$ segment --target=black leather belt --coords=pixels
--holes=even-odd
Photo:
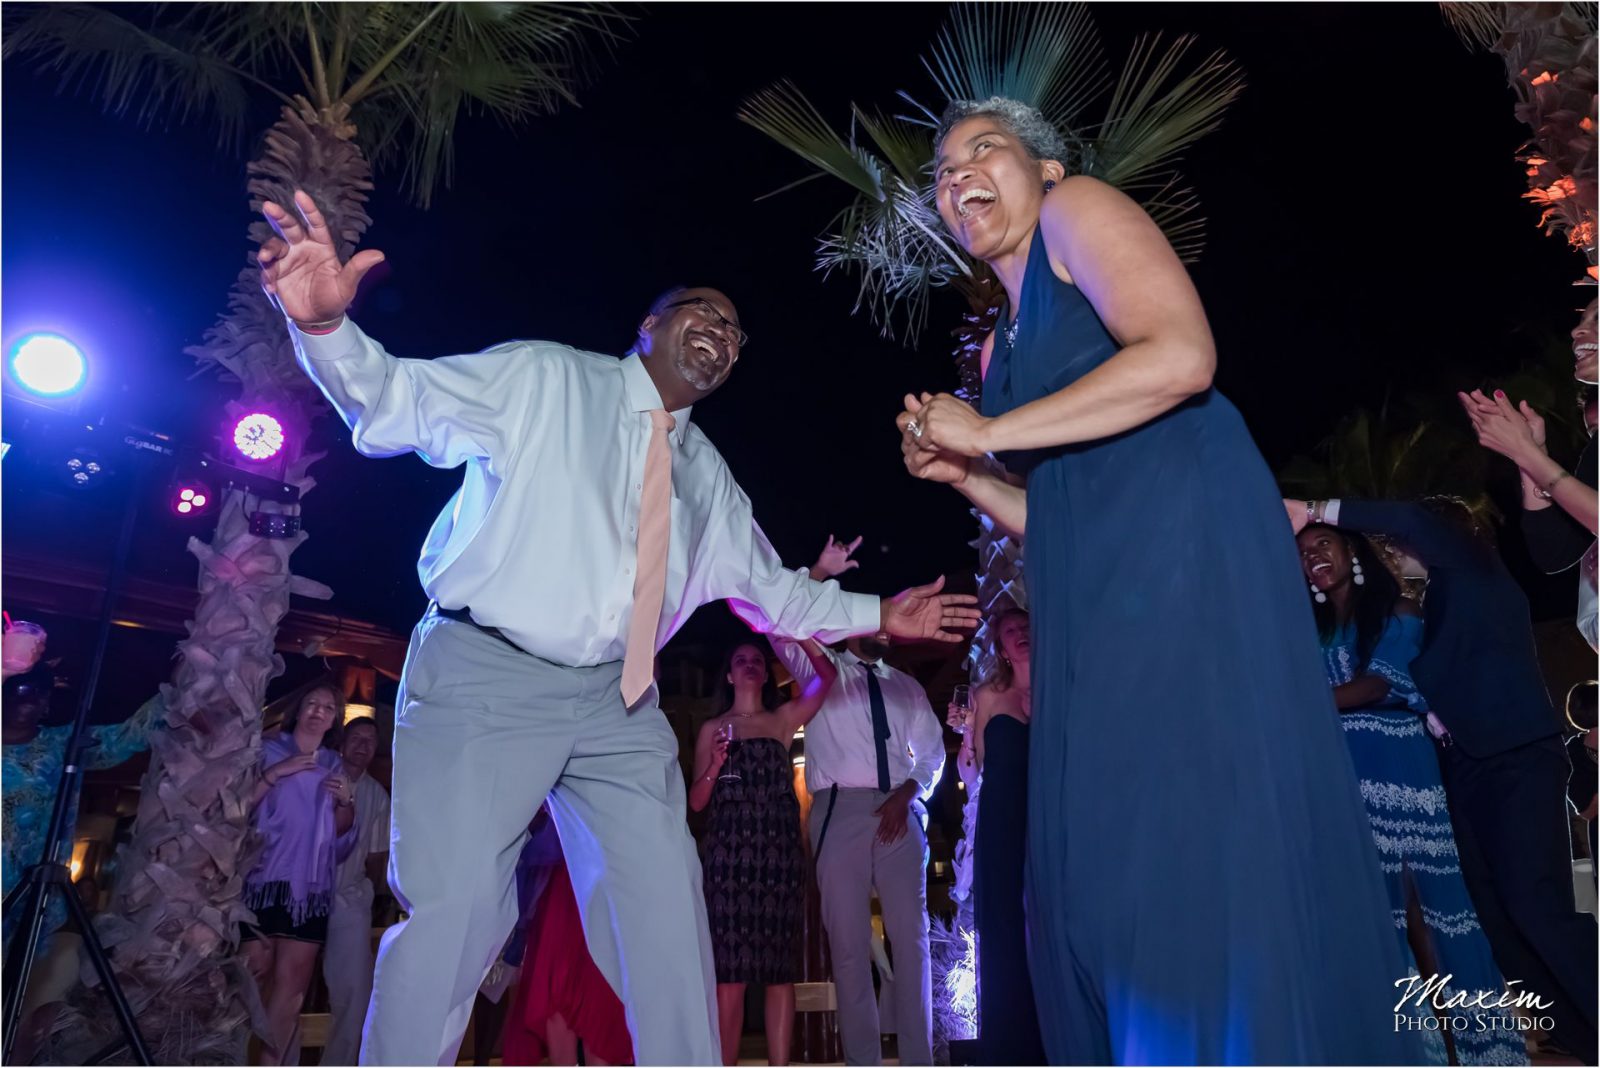
[[[466,624],[502,642],[519,652],[527,653],[498,628],[484,625],[476,621],[471,615],[470,608],[450,609],[435,605],[436,612],[442,617]]]

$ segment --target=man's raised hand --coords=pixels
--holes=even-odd
[[[848,543],[840,541],[829,535],[827,542],[817,560],[810,569],[810,574],[814,579],[819,580],[836,577],[846,571],[859,567],[859,561],[851,559],[851,555],[859,548],[864,536],[860,536]]]
[[[383,252],[368,249],[358,252],[342,265],[327,223],[311,197],[302,190],[295,190],[293,213],[268,200],[262,208],[276,235],[263,243],[257,254],[264,289],[290,319],[303,326],[333,323],[343,316],[367,271],[385,259]]]

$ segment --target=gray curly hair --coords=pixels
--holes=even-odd
[[[953,127],[964,120],[977,116],[992,116],[1016,137],[1034,160],[1056,160],[1066,164],[1069,153],[1067,142],[1055,125],[1050,122],[1038,108],[1007,97],[993,96],[982,101],[956,100],[948,104],[937,126],[934,141],[937,150]]]

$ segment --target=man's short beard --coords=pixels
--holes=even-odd
[[[702,392],[708,392],[716,388],[720,380],[714,373],[705,372],[693,365],[687,353],[683,353],[676,358],[675,365],[680,375],[690,386]]]

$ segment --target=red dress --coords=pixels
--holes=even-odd
[[[589,1055],[615,1065],[632,1065],[633,1053],[623,1005],[589,955],[566,863],[562,861],[555,869],[529,923],[519,986],[514,996],[503,1039],[504,1065],[538,1065],[548,1054],[547,1023],[552,1016],[560,1014]]]

